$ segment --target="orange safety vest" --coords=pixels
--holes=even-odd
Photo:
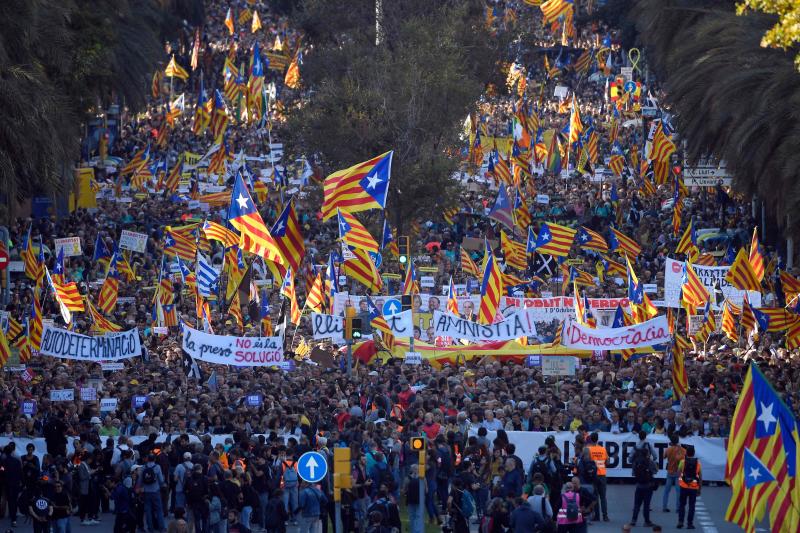
[[[229,465],[227,455],[226,453],[221,453],[219,457],[219,461],[220,465],[224,470],[228,470],[229,469]]]
[[[292,468],[296,470],[297,470],[297,466],[295,461],[283,461],[282,463],[282,467],[280,485],[281,490],[285,487],[285,483],[283,474],[286,470],[288,468]]]
[[[699,481],[701,473],[701,465],[698,458],[692,458],[696,460],[696,464],[695,479],[692,481],[686,481],[683,476],[685,468],[685,463],[686,459],[682,460],[679,464],[679,474],[680,472],[678,483],[680,488],[697,490],[701,487]]]
[[[391,410],[390,414],[390,418],[392,417],[396,418],[400,421],[402,419],[404,414],[404,410],[402,406],[399,404],[394,404]]]
[[[608,459],[608,455],[604,447],[596,444],[594,444],[588,447],[591,459],[595,461],[597,469],[597,474],[600,476],[606,476],[606,460]]]
[[[242,471],[246,473],[246,463],[244,459],[240,458],[240,459],[235,460],[233,464],[233,468],[241,467]]]

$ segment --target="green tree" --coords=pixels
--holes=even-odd
[[[777,0],[742,0],[737,6],[737,13],[741,15],[753,10],[778,16],[778,22],[764,34],[761,42],[762,46],[778,47],[785,50],[796,46],[800,41],[800,3],[795,1]],[[800,70],[800,52],[795,57],[795,66]]]
[[[460,165],[460,150],[464,143],[458,138],[464,119],[475,106],[488,82],[495,81],[501,87],[499,61],[504,44],[489,35],[484,25],[482,1],[474,0],[451,0],[439,2],[420,0],[383,1],[382,42],[376,47],[375,1],[351,0],[339,2],[334,10],[326,0],[304,0],[294,15],[310,46],[301,69],[303,83],[313,94],[291,113],[283,133],[290,152],[313,154],[322,161],[327,172],[346,167],[394,149],[393,174],[387,208],[394,225],[401,229],[420,215],[440,211],[448,206],[458,184],[452,177]]]
[[[83,120],[100,106],[120,99],[134,110],[144,104],[153,70],[165,55],[161,42],[181,29],[181,19],[195,20],[202,15],[202,0],[8,0],[0,3],[0,108],[4,112],[0,127],[0,191],[8,200],[61,189],[71,176],[70,169],[78,157]]]

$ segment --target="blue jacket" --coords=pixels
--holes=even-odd
[[[322,515],[322,510],[327,504],[327,497],[319,490],[312,487],[306,487],[299,493],[299,512],[304,517],[318,517]]]
[[[510,517],[510,524],[512,533],[534,533],[539,531],[544,524],[540,514],[536,512],[526,503],[513,510]]]
[[[502,493],[504,497],[516,497],[522,495],[523,477],[521,473],[517,468],[513,470],[505,473],[501,480]]]

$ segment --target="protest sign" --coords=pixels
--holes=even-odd
[[[89,361],[111,361],[131,358],[141,355],[141,347],[138,329],[132,329],[127,331],[108,334],[96,337],[91,337],[48,325],[44,326],[41,345],[39,352],[43,355],[67,359]]]
[[[612,350],[619,350],[629,348],[640,348],[669,342],[671,338],[665,314],[644,322],[631,326],[619,328],[596,329],[581,325],[572,320],[568,321],[564,325],[561,341],[564,346],[590,351],[599,349]]]
[[[80,399],[83,401],[97,401],[97,389],[92,387],[82,387],[80,390]]]
[[[146,246],[148,238],[146,234],[139,233],[127,230],[122,230],[120,236],[119,246],[121,249],[125,249],[136,252],[143,253],[146,251]]]
[[[440,295],[428,294],[417,294],[412,297],[412,311],[415,313],[432,313],[433,311],[444,307],[444,302]],[[352,295],[345,293],[338,293],[334,296],[333,315],[344,315],[344,310],[348,305],[359,309],[361,306],[361,302],[366,300],[366,296]],[[461,312],[464,313],[464,309],[478,309],[480,302],[480,295],[472,295],[464,294],[456,297]],[[391,295],[385,296],[381,295],[371,297],[372,301],[378,309],[384,310],[385,315],[389,315],[384,308],[384,303],[394,300],[398,302],[402,301],[402,295]]]
[[[133,408],[136,409],[140,408],[145,405],[146,402],[147,404],[148,396],[146,395],[136,395],[132,397],[131,403]]]
[[[404,364],[413,365],[422,365],[422,356],[420,352],[406,352],[404,359]]]
[[[724,279],[730,267],[706,266],[693,264],[692,267],[703,285],[708,290],[711,297],[712,308],[719,309],[714,296],[715,286],[722,290],[722,295],[738,306],[742,305],[745,292],[737,289],[732,286]],[[665,264],[664,289],[664,299],[667,307],[680,308],[680,293],[682,282],[683,262],[667,258]],[[761,307],[761,292],[747,291],[750,304],[754,307]]]
[[[314,340],[330,339],[334,342],[344,342],[344,317],[317,313],[311,313],[312,333]],[[406,338],[413,335],[413,316],[411,310],[403,312],[384,316],[387,323],[396,337]]]
[[[263,396],[257,393],[255,394],[248,394],[246,397],[246,405],[253,407],[260,407],[263,402]]]
[[[37,410],[37,402],[31,399],[29,400],[23,400],[20,406],[20,411],[23,415],[27,415],[32,416],[36,414]]]
[[[69,401],[74,401],[74,389],[59,389],[57,390],[50,390],[50,401],[54,402]]]
[[[118,398],[102,398],[100,401],[100,412],[111,412],[117,409],[118,402]]]
[[[438,337],[448,337],[479,342],[509,340],[521,337],[536,336],[536,328],[528,309],[522,309],[506,317],[500,322],[488,325],[480,324],[438,310],[433,312],[433,319],[434,335]]]
[[[182,330],[183,337],[182,348],[192,357],[203,362],[233,366],[245,366],[262,367],[285,366],[282,337],[241,337],[209,334],[189,327],[184,324]]]
[[[124,363],[118,362],[102,362],[101,365],[101,370],[105,372],[106,371],[119,371],[124,370]]]
[[[62,249],[64,250],[64,257],[80,256],[83,255],[80,237],[69,237],[65,238],[54,239],[54,252],[57,257]]]
[[[571,356],[543,356],[541,358],[542,375],[547,376],[571,376],[575,375],[576,369],[576,358]]]

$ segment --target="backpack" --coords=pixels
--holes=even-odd
[[[593,483],[597,480],[597,476],[598,472],[596,463],[592,460],[581,459],[581,468],[583,475],[584,481],[588,483]]]
[[[532,481],[533,476],[537,473],[541,474],[548,485],[550,484],[551,474],[552,474],[550,470],[546,460],[542,460],[536,457],[530,467],[529,476],[530,480]]]
[[[284,486],[289,488],[297,486],[298,482],[298,476],[297,472],[293,466],[288,466],[287,464],[287,468],[283,471],[282,477],[283,475]]]
[[[579,520],[579,515],[578,496],[574,494],[572,498],[564,497],[566,501],[565,511],[567,520],[571,522]]]
[[[462,491],[461,506],[461,510],[464,518],[468,520],[475,512],[476,507],[474,499],[470,492],[466,491]]]
[[[695,457],[685,458],[683,471],[681,476],[684,482],[689,483],[695,482],[698,480],[697,471],[697,460]]]
[[[202,501],[203,495],[202,484],[198,475],[187,473],[184,482],[184,493],[194,502]]]
[[[388,525],[389,517],[389,506],[387,500],[377,500],[372,504],[371,504],[367,510],[367,516],[377,511],[382,515],[381,525]]]
[[[492,517],[484,515],[480,523],[479,529],[479,533],[492,533],[494,526],[494,521]]]
[[[652,473],[650,467],[647,460],[640,458],[636,460],[633,466],[633,475],[637,483],[645,484],[652,481]]]
[[[143,484],[148,485],[155,483],[157,479],[155,472],[155,466],[145,466],[142,476],[142,480]]]

